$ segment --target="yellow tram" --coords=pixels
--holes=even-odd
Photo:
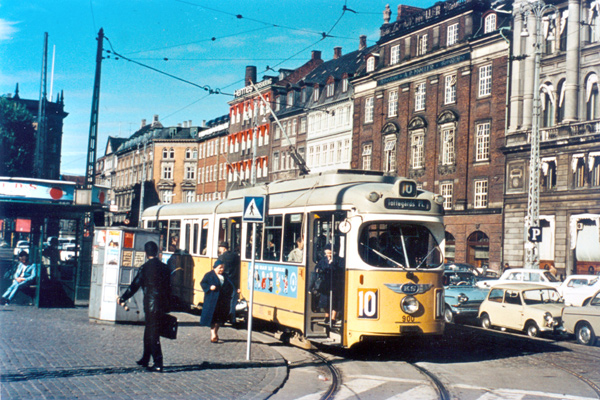
[[[176,295],[192,304],[201,304],[204,298],[199,282],[216,260],[219,242],[226,241],[241,258],[240,285],[242,298],[249,299],[250,285],[254,285],[253,317],[273,322],[295,333],[297,339],[349,347],[361,341],[412,335],[442,335],[444,327],[444,298],[442,285],[444,236],[442,197],[419,189],[414,181],[366,171],[337,171],[306,176],[293,180],[273,182],[230,192],[227,199],[207,202],[161,205],[146,209],[143,214],[144,227],[161,231],[161,245],[164,261],[176,265],[178,273],[175,278]],[[332,302],[325,308],[319,308],[310,288],[314,270],[327,245],[331,247],[339,258],[343,273],[337,275],[338,282],[330,282],[330,290],[343,291],[343,307],[337,311],[342,324],[334,324],[325,317],[332,314]],[[268,206],[264,224],[257,224],[257,237],[255,257],[255,274],[251,277],[252,243],[252,223],[242,223],[243,197],[265,195]]]

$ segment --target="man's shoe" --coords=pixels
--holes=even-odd
[[[135,362],[141,367],[148,368],[148,366],[149,362],[147,361],[143,361],[145,360],[141,359]]]
[[[158,366],[156,365],[151,366],[153,367],[146,367],[147,371],[152,372],[160,372],[162,373],[164,369],[162,365]]]

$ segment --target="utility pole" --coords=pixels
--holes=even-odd
[[[535,19],[534,60],[533,95],[532,130],[530,137],[530,143],[531,147],[530,156],[528,200],[527,215],[525,221],[525,234],[528,238],[525,242],[525,268],[539,269],[539,243],[541,239],[541,229],[539,217],[540,199],[540,120],[541,112],[540,89],[540,78],[542,43],[542,17],[550,9],[557,9],[552,5],[546,5],[543,0],[538,0],[533,2],[524,3],[521,10],[525,20],[532,14]],[[521,33],[521,37],[528,37],[527,24]]]
[[[91,189],[95,181],[95,169],[98,126],[98,115],[99,105],[100,89],[101,67],[104,35],[103,28],[101,28],[98,34],[97,42],[96,67],[92,103],[89,136],[86,171],[86,180],[85,184],[86,188]]]
[[[45,147],[47,130],[46,111],[47,94],[46,90],[47,82],[47,56],[48,34],[46,31],[44,34],[44,42],[40,89],[40,95],[38,107],[37,124],[35,149],[34,158],[34,176],[37,178],[45,178],[47,174],[45,171],[46,170],[45,161]]]

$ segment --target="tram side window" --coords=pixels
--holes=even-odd
[[[264,238],[263,259],[266,260],[276,261],[280,259],[281,251],[282,222],[282,215],[277,215],[275,216],[268,216],[265,228]]]
[[[252,237],[253,223],[246,223],[246,233],[245,258],[251,260],[252,258],[252,243],[253,239]],[[256,233],[257,241],[255,249],[255,260],[261,260],[261,254],[262,240],[263,224],[259,222],[256,226]]]
[[[193,226],[193,240],[192,244],[193,254],[198,254],[198,249],[199,229],[199,225],[198,223],[194,223]]]
[[[190,251],[191,247],[190,243],[192,239],[191,234],[191,225],[193,224],[188,223],[186,224],[185,225],[185,250],[188,254]]]
[[[202,222],[202,226],[200,238],[200,252],[202,255],[206,255],[207,251],[208,231],[208,227],[209,223],[208,219],[203,219]]]
[[[304,244],[302,235],[303,227],[303,214],[297,213],[299,214],[289,214],[285,216],[284,234],[283,241],[283,253],[285,256],[285,260],[291,262],[303,262]]]
[[[175,252],[179,248],[179,244],[181,224],[181,220],[172,220],[169,222],[168,241],[168,252]]]
[[[160,233],[160,239],[159,248],[163,251],[167,251],[167,245],[168,225],[168,221],[164,220],[160,220],[159,222],[158,220],[158,230]]]
[[[222,217],[219,221],[218,239],[218,243],[220,243],[227,240],[227,219]]]
[[[338,227],[341,221],[345,220],[346,214],[344,213],[321,213],[315,214],[315,218],[313,224],[313,261],[317,264],[324,255],[325,246],[334,242],[333,252],[343,258],[345,254],[344,247],[344,236],[340,234]]]

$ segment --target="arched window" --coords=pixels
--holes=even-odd
[[[565,112],[564,104],[565,90],[565,81],[563,78],[558,84],[556,93],[557,97],[556,112],[556,123],[560,123],[564,120]]]
[[[367,59],[366,68],[366,72],[373,72],[375,68],[375,57],[372,56]]]
[[[484,33],[487,33],[492,32],[496,30],[496,21],[497,21],[495,13],[490,13],[485,17],[484,22]]]
[[[168,152],[167,148],[163,148],[162,157],[163,159],[167,159],[168,157]]]
[[[474,265],[476,267],[481,267],[485,265],[489,266],[489,239],[487,235],[483,232],[479,231],[474,231],[467,239],[467,263]]]
[[[577,188],[581,188],[585,187],[586,168],[584,154],[574,154],[572,160],[573,183],[573,187]]]
[[[186,148],[185,154],[185,158],[187,159],[191,159],[192,157],[192,153],[190,148]]]
[[[598,76],[595,74],[590,74],[586,81],[586,116],[587,120],[600,119],[600,101]]]
[[[555,95],[553,89],[552,83],[546,83],[541,86],[540,91],[542,110],[542,116],[541,127],[550,127],[554,125],[555,117],[554,111],[555,107]]]
[[[170,148],[169,153],[169,157],[170,159],[174,159],[175,157],[175,153],[173,148]]]
[[[541,161],[541,165],[542,169],[541,170],[542,174],[541,179],[542,188],[545,190],[550,190],[556,187],[556,179],[557,169],[556,160],[555,156],[550,158],[543,158]]]

